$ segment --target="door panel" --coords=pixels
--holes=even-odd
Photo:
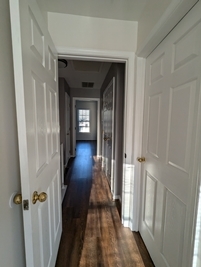
[[[60,167],[59,134],[58,105],[57,64],[57,54],[35,0],[10,0],[11,23],[15,86],[19,149],[21,178],[21,188],[23,201],[28,201],[28,207],[23,206],[23,213],[25,244],[26,260],[26,265],[32,267],[36,266],[51,267],[55,265],[56,258],[61,235],[61,200]],[[35,205],[32,200],[34,190],[38,192],[38,196],[42,192],[47,193],[47,198],[44,203],[37,200]]]
[[[193,82],[183,84],[183,85],[174,88],[170,88],[170,93],[169,116],[168,134],[167,141],[167,163],[175,167],[176,168],[188,173],[189,171],[190,154],[189,151],[191,145],[191,141],[193,126],[192,128],[193,121],[195,100],[196,86],[196,81],[191,81]]]
[[[154,51],[147,59],[146,68],[145,107],[143,146],[143,155],[147,159],[143,165],[143,174],[142,181],[143,185],[142,212],[140,227],[140,231],[156,267],[180,267],[190,266],[191,256],[191,242],[193,231],[193,207],[195,203],[195,187],[197,179],[195,171],[196,148],[199,144],[198,133],[199,125],[198,114],[200,114],[200,77],[201,55],[201,23],[200,12],[193,9]]]
[[[161,94],[157,94],[153,96],[150,96],[148,104],[149,108],[148,128],[148,136],[147,147],[147,151],[155,157],[157,158],[159,157],[158,153],[159,135],[159,127],[160,117],[161,99]]]

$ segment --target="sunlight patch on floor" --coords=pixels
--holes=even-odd
[[[193,267],[201,267],[201,187],[200,185],[199,195],[198,210],[196,226],[196,231],[195,235],[194,248],[193,263]]]
[[[133,206],[134,188],[134,165],[130,164],[124,164],[123,167],[123,179],[122,198],[122,222],[125,227],[131,227],[132,229],[133,215]]]

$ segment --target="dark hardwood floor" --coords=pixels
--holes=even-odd
[[[79,141],[76,148],[77,153],[76,157],[70,164],[65,180],[68,185],[67,192],[63,202],[63,231],[57,259],[56,267],[122,267],[126,266],[139,267],[154,267],[152,262],[141,238],[139,233],[132,233],[128,228],[124,228],[121,224],[120,217],[120,207],[119,202],[113,201],[110,192],[106,178],[101,170],[101,163],[96,156],[96,142],[90,141]]]

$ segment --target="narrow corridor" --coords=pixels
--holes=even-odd
[[[90,267],[94,267],[98,266],[103,267],[113,267],[117,266],[122,267],[134,266],[139,267],[152,267],[154,266],[150,258],[138,233],[132,233],[129,229],[122,226],[116,203],[112,199],[108,183],[106,178],[101,170],[101,162],[96,156],[96,142],[88,141],[79,141],[77,145],[76,157],[73,161],[66,178],[68,185],[68,189],[63,204],[63,232],[57,260],[56,267]]]

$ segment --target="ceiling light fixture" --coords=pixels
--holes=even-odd
[[[58,59],[58,68],[66,68],[68,64],[67,60],[65,59]]]

